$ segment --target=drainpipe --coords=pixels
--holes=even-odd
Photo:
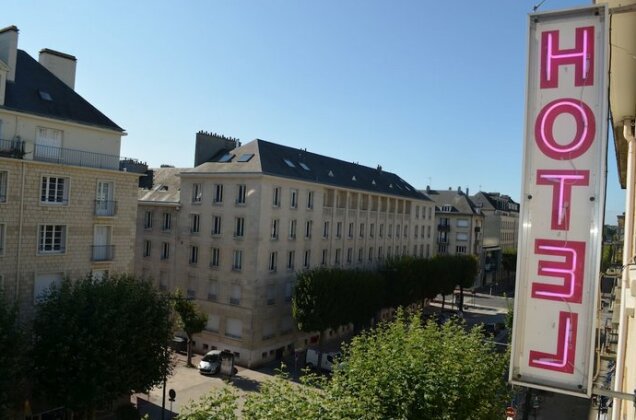
[[[18,243],[16,261],[16,269],[15,292],[15,301],[16,305],[19,305],[19,292],[20,288],[21,264],[22,236],[24,213],[25,179],[25,174],[26,170],[24,160],[21,163],[21,179],[20,202],[19,214],[18,233]]]
[[[627,295],[627,289],[629,285],[628,264],[632,263],[634,248],[634,212],[636,169],[636,152],[635,137],[632,127],[633,119],[625,119],[623,122],[623,135],[628,143],[626,194],[625,229],[624,236],[623,265],[621,287],[621,299],[619,319],[619,338],[617,351],[616,374],[614,386],[614,390],[618,392],[623,392],[624,369],[625,365],[627,323],[625,307]],[[613,402],[612,419],[618,420],[622,410],[623,401],[615,398]]]

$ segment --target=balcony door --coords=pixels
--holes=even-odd
[[[96,225],[94,230],[93,253],[93,261],[107,261],[112,259],[112,252],[110,244],[110,226]]]
[[[54,162],[59,163],[61,158],[62,138],[62,131],[50,128],[38,127],[36,131],[36,135],[35,160]]]

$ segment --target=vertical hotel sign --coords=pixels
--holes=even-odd
[[[600,264],[605,184],[607,97],[607,9],[604,5],[530,15],[528,76],[521,220],[518,251],[517,280],[510,376],[511,383],[580,396],[591,395],[597,283]]]

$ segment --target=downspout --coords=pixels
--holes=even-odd
[[[19,292],[20,288],[21,266],[22,233],[23,226],[24,210],[25,184],[25,164],[23,160],[21,163],[21,179],[20,202],[18,232],[18,241],[16,261],[16,269],[15,292],[15,303],[19,306]]]
[[[625,365],[627,321],[625,307],[629,282],[629,278],[627,266],[632,262],[634,245],[634,200],[636,173],[636,146],[634,142],[635,138],[632,127],[633,120],[627,119],[623,121],[623,135],[628,143],[626,192],[626,203],[624,235],[623,264],[621,287],[621,300],[619,318],[619,336],[616,363],[616,374],[614,386],[614,390],[618,392],[623,392],[624,369]],[[613,402],[612,420],[618,420],[622,407],[623,401],[615,398]]]

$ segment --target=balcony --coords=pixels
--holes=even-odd
[[[34,144],[33,160],[44,162],[71,165],[76,166],[102,169],[119,170],[119,156],[115,155],[109,155],[72,149],[54,147]]]
[[[22,159],[25,154],[25,142],[21,140],[6,140],[0,139],[0,157],[8,157],[13,158]]]
[[[448,244],[449,242],[449,241],[448,237],[438,237],[437,239],[437,243],[442,244]]]
[[[438,231],[445,232],[451,231],[450,230],[450,224],[438,224]]]
[[[114,258],[114,245],[92,245],[92,261],[112,261]]]
[[[116,205],[116,201],[102,200],[95,200],[95,216],[115,216],[117,208]]]

